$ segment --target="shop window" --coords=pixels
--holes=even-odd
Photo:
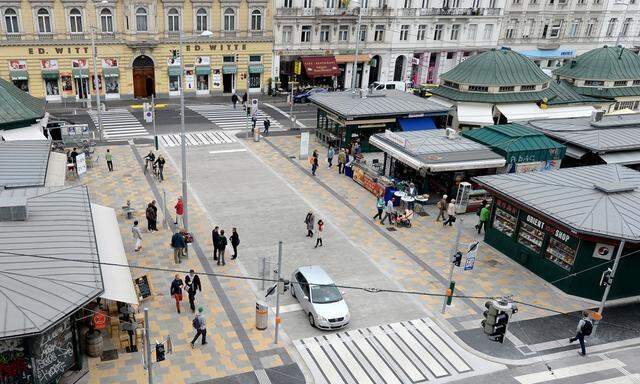
[[[168,12],[168,28],[169,32],[176,32],[180,31],[179,12],[176,8],[170,8]]]
[[[101,32],[106,33],[112,33],[114,32],[113,25],[113,18],[112,11],[109,9],[104,9],[100,10]]]
[[[338,41],[344,42],[348,41],[348,38],[349,26],[343,25],[339,27],[338,37],[339,37]]]
[[[197,91],[206,92],[210,91],[209,90],[209,75],[205,74],[201,74],[203,75],[197,75],[196,81],[197,85]]]
[[[520,89],[522,91],[534,91],[536,87],[536,85],[522,85]]]
[[[552,236],[547,246],[544,256],[545,258],[559,266],[568,271],[572,268],[575,260],[576,250],[567,244],[560,240]],[[571,238],[567,235],[560,233],[566,236],[565,241]]]
[[[545,234],[542,230],[536,228],[528,223],[522,222],[521,225],[518,236],[518,242],[528,248],[536,254],[540,253],[544,238]]]
[[[57,78],[55,79],[46,79],[44,80],[45,84],[45,91],[47,96],[58,96],[60,95],[58,79]]]
[[[201,32],[209,29],[208,24],[208,14],[205,8],[199,8],[196,13],[196,31]]]
[[[301,36],[301,42],[303,43],[312,41],[311,40],[311,28],[313,28],[309,25],[304,25],[303,27],[302,25]]]
[[[254,31],[258,31],[262,30],[262,14],[260,10],[253,10],[251,16],[251,30]]]
[[[628,82],[626,81],[615,81],[614,83],[614,87],[620,87],[627,86]]]
[[[83,33],[82,16],[80,10],[76,8],[74,8],[70,10],[69,14],[70,32],[73,33]]]
[[[180,76],[175,76],[171,75],[170,77],[169,75],[169,91],[172,92],[178,92],[179,94],[180,86]]]
[[[51,18],[49,10],[48,10],[44,8],[40,8],[37,13],[38,23],[38,32],[41,34],[47,34],[52,32],[51,23]]]
[[[18,21],[18,16],[16,11],[11,8],[7,8],[4,13],[5,23],[6,32],[9,34],[16,34],[20,32]]]
[[[426,35],[427,25],[420,25],[418,26],[417,39],[419,41],[423,41],[426,39]]]
[[[444,29],[444,25],[442,24],[436,24],[434,32],[434,41],[437,41],[442,40],[442,34]]]
[[[28,84],[28,80],[26,79],[22,80],[14,80],[12,81],[15,86],[21,90],[27,93],[29,92]]]
[[[147,16],[147,11],[145,8],[139,7],[136,11],[136,30],[139,32],[144,32],[148,31]]]
[[[117,77],[106,77],[105,80],[105,90],[106,94],[113,95],[119,94],[119,78]]]
[[[224,13],[224,30],[227,31],[234,31],[235,29],[235,11],[231,8],[227,8]]]
[[[517,212],[518,212],[516,208],[498,199],[496,202],[495,214],[493,222],[492,227],[503,234],[508,237],[512,237],[515,231],[516,226],[517,222]]]
[[[248,80],[249,82],[249,88],[260,88],[261,85],[260,84],[261,74],[259,73],[250,73],[249,76]]]

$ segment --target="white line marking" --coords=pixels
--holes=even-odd
[[[637,384],[640,380],[640,374],[634,374],[627,376],[623,376],[607,379],[602,380],[588,383],[586,384]]]
[[[240,149],[233,149],[225,150],[209,151],[210,154],[216,154],[227,153],[242,152],[246,152],[247,150],[246,148],[242,148]]]
[[[624,363],[616,359],[607,360],[561,368],[550,371],[547,370],[540,372],[513,377],[522,384],[535,384],[563,378],[566,378],[596,372],[623,367]]]

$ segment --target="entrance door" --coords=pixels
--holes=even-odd
[[[133,72],[134,98],[147,98],[155,93],[155,74],[153,61],[150,57],[143,55],[136,57],[133,63]]]
[[[234,78],[235,74],[223,74],[223,92],[226,93],[232,93],[234,88]]]
[[[76,95],[77,99],[87,99],[88,97],[89,86],[87,78],[75,78],[75,83]]]
[[[381,57],[377,55],[371,59],[370,64],[369,76],[368,80],[368,84],[370,87],[372,83],[378,81],[379,79],[379,75],[380,71],[379,71],[381,64]]]

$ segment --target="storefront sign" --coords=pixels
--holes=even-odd
[[[210,57],[206,56],[197,56],[195,61],[195,65],[200,66],[200,65],[205,66],[209,66],[210,64]]]
[[[614,253],[615,246],[613,245],[606,244],[600,243],[596,243],[592,257],[605,260],[611,260],[612,257]]]
[[[87,59],[73,59],[72,62],[72,68],[74,68],[83,69],[88,68]]]
[[[389,130],[385,130],[384,135],[386,139],[402,147],[406,147],[406,138],[396,134]]]
[[[49,331],[31,339],[30,351],[33,353],[33,363],[34,383],[41,384],[50,383],[58,378],[74,365],[75,361],[71,323],[70,319],[67,319]]]
[[[186,69],[185,70],[185,79],[186,89],[188,90],[192,90],[194,86],[194,69],[192,68],[188,68]]]
[[[356,165],[353,169],[353,180],[375,195],[375,196],[379,196],[379,195],[384,193],[384,188],[365,173],[363,169]]]
[[[530,224],[540,229],[544,229],[545,223],[539,219],[528,214],[527,213],[525,221]]]
[[[81,153],[76,156],[76,164],[78,176],[83,174],[86,173],[87,169],[86,158],[84,153]]]
[[[221,70],[219,69],[214,69],[213,72],[213,79],[212,77],[213,84],[213,88],[220,88],[221,86]]]
[[[182,45],[187,53],[192,51],[196,52],[215,51],[244,51],[248,48],[246,44],[239,44],[233,43],[235,44],[213,44],[203,45],[199,44],[189,45]]]
[[[52,70],[59,70],[58,63],[59,62],[55,59],[52,59],[48,60],[41,60],[41,69]]]
[[[105,68],[117,68],[118,66],[118,59],[116,58],[104,58],[106,59],[102,59],[102,67]]]
[[[302,62],[300,61],[295,61],[294,64],[294,74],[296,75],[300,75],[302,72]]]
[[[93,319],[93,324],[95,328],[100,330],[106,328],[106,316],[103,311],[99,311],[94,314]]]
[[[26,60],[9,60],[9,69],[12,70],[27,70],[27,67]]]
[[[511,214],[517,217],[518,209],[503,200],[496,199],[496,206]]]
[[[167,65],[170,66],[179,66],[180,64],[180,57],[172,58],[174,57],[170,57],[168,58],[167,59]]]
[[[516,173],[523,173],[535,171],[539,171],[542,169],[542,165],[546,162],[531,162],[527,163],[520,163],[516,165]]]
[[[0,383],[17,384],[25,384],[32,383],[33,379],[30,359],[26,355],[23,339],[16,339],[0,340]]]

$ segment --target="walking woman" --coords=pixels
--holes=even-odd
[[[178,313],[181,313],[180,306],[180,302],[181,302],[183,298],[182,291],[183,282],[180,278],[178,274],[176,274],[174,279],[171,284],[170,293],[171,295],[174,299],[176,304],[176,308]]]
[[[153,205],[155,204],[152,202],[148,204],[148,205],[145,212],[148,223],[148,227],[147,227],[149,232],[157,231],[156,222],[157,224],[157,213]]]
[[[385,205],[385,202],[384,197],[382,192],[378,196],[376,203],[377,214],[373,217],[373,221],[374,220],[378,217],[381,221],[382,220],[382,216]]]
[[[305,223],[307,228],[307,236],[305,237],[309,237],[312,238],[313,236],[314,223],[315,219],[313,212],[309,212],[306,217],[305,219]]]
[[[316,248],[319,246],[321,247],[323,244],[322,238],[324,226],[324,223],[322,219],[318,220],[317,238],[316,243],[314,248]]]

